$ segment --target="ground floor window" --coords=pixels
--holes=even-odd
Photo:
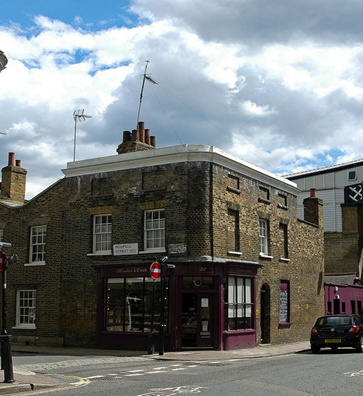
[[[253,283],[251,278],[233,277],[228,277],[225,281],[225,297],[224,295],[225,307],[224,311],[225,317],[225,321],[224,330],[234,330],[253,329],[253,319],[252,315],[253,309],[253,292],[252,287]]]
[[[290,286],[289,281],[282,280],[280,283],[280,308],[279,323],[281,324],[290,322]]]
[[[36,312],[36,290],[18,290],[17,293],[16,318],[16,326],[26,328],[35,328]]]
[[[152,325],[154,332],[158,332],[160,320],[160,282],[156,282],[149,277],[130,277],[128,278],[108,278],[106,281],[106,295],[105,330],[110,331],[135,332],[150,332]],[[168,278],[165,278],[165,300],[164,304],[165,310],[165,324],[168,324]]]

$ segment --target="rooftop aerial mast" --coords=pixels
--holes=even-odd
[[[141,108],[143,96],[143,93],[145,84],[145,80],[147,80],[151,82],[152,84],[156,84],[158,83],[151,78],[151,77],[146,74],[148,65],[150,61],[148,60],[147,59],[143,76],[142,86],[141,89],[139,105],[137,117],[136,129],[139,133],[138,127],[139,129],[139,121]]]

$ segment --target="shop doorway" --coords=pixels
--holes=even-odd
[[[261,287],[260,302],[261,306],[260,313],[260,319],[261,339],[261,343],[270,343],[270,287],[266,284],[265,284]]]
[[[213,310],[212,303],[212,294],[196,293],[182,293],[182,316],[181,339],[181,344],[182,348],[213,347],[213,337],[212,314]]]

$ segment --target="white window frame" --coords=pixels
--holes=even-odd
[[[16,307],[16,328],[27,329],[36,329],[36,289],[23,289],[21,290],[17,290]]]
[[[30,230],[30,240],[29,259],[29,263],[36,264],[45,264],[45,256],[46,252],[45,250],[46,244],[47,226],[45,225],[42,225],[38,226],[32,226]],[[36,229],[38,232],[42,230],[43,228],[43,232],[36,235],[33,235]],[[35,246],[37,246],[36,250],[41,249],[40,253],[35,253],[34,250]],[[38,259],[33,260],[33,255],[36,254]],[[37,239],[33,243],[33,236]],[[39,255],[40,257],[42,259],[39,259]]]
[[[103,214],[101,215],[94,215],[93,220],[93,254],[99,255],[108,254],[112,253],[112,214]],[[98,244],[102,244],[100,245],[106,244],[107,249],[97,249]],[[100,229],[98,229],[99,224],[97,224],[97,219],[101,219],[101,223],[102,225]],[[102,224],[102,218],[105,218],[106,222]],[[99,239],[100,237],[101,241]]]
[[[264,256],[268,256],[269,255],[268,230],[268,221],[264,219],[260,219],[259,222],[259,241],[260,251],[260,255]]]
[[[165,209],[157,209],[155,210],[148,210],[144,212],[144,251],[151,252],[149,251],[157,252],[161,252],[165,251]],[[154,218],[154,214],[158,214],[158,218]],[[150,214],[152,218],[148,218]]]

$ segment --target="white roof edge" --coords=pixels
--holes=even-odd
[[[62,170],[66,178],[70,177],[115,171],[149,166],[164,165],[172,163],[205,161],[221,165],[266,183],[295,195],[300,191],[297,187],[296,183],[276,174],[272,173],[246,161],[231,155],[213,146],[203,145],[189,145],[181,145],[142,151],[127,153],[72,162],[67,163],[67,168]]]

